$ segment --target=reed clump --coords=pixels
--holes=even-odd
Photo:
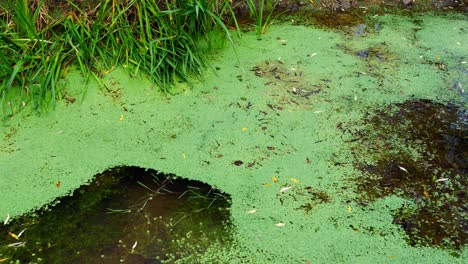
[[[93,5],[84,6],[83,1],[31,0],[19,0],[17,1],[0,1],[0,95],[2,103],[3,116],[11,116],[28,103],[35,109],[53,106],[56,100],[61,98],[64,93],[60,84],[66,68],[71,65],[77,66],[87,80],[91,77],[98,78],[103,74],[118,66],[126,67],[135,75],[142,73],[154,81],[161,90],[168,92],[175,79],[185,81],[189,75],[200,74],[206,65],[203,54],[198,48],[198,43],[202,40],[213,36],[212,31],[221,32],[221,37],[232,42],[227,25],[232,24],[235,17],[230,1],[203,0],[187,1],[105,0]],[[61,1],[62,5],[58,10],[53,10],[54,4]]]

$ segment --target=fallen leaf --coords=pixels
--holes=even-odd
[[[7,245],[7,247],[20,247],[25,246],[26,242],[17,242]]]
[[[423,193],[426,198],[428,198],[430,196],[428,192],[427,192],[425,189]]]
[[[442,179],[438,179],[434,182],[441,182],[446,181],[449,179],[447,178],[440,178]]]
[[[19,240],[19,238],[16,234],[9,232],[7,233],[12,237],[17,240]]]
[[[282,227],[285,226],[285,223],[280,223],[282,222],[274,224],[278,227]]]
[[[275,183],[279,182],[278,181],[277,177],[273,176],[272,179],[273,182]]]
[[[182,157],[185,161],[186,157],[185,153],[182,153]]]
[[[348,213],[352,213],[352,208],[350,207],[347,208]]]
[[[17,236],[18,238],[22,236],[22,235],[27,229],[28,228],[24,229],[19,233],[18,234]]]
[[[136,247],[138,243],[136,240],[132,247],[131,251],[134,252],[134,250]]]
[[[290,186],[281,188],[279,192],[281,193],[291,189],[293,187],[288,187]]]
[[[7,258],[2,258],[1,257],[0,262],[4,262],[9,259]]]
[[[398,166],[401,170],[406,172],[407,173],[408,173],[407,169],[406,169],[403,167],[398,165]]]
[[[112,67],[108,70],[104,72],[104,74],[108,74],[114,70],[115,66]]]
[[[271,187],[271,184],[267,183],[264,183],[263,186],[266,187]]]
[[[125,115],[121,114],[119,120],[122,121],[124,120],[124,116]]]
[[[5,219],[3,224],[6,225],[8,224],[10,217],[9,213],[8,215],[7,213],[6,219]]]
[[[59,188],[60,188],[61,184],[61,182],[59,181],[56,182],[56,187]]]
[[[299,183],[301,182],[299,180],[295,178],[291,178],[291,181],[298,184]]]
[[[241,166],[243,163],[243,161],[239,160],[237,160],[232,163],[237,166]]]
[[[245,132],[246,131],[249,129],[247,127],[243,127],[241,130]]]
[[[249,214],[253,214],[257,212],[257,209],[253,209],[246,212]]]

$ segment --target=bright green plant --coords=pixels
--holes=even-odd
[[[166,93],[175,80],[187,81],[189,75],[199,76],[206,65],[204,56],[199,47],[199,43],[203,40],[210,42],[211,32],[216,31],[220,32],[232,43],[229,31],[225,24],[233,21],[237,25],[230,1],[203,0],[187,1],[168,0],[164,1],[126,0],[122,1],[104,0],[92,10],[82,9],[69,0],[68,5],[69,9],[65,10],[54,17],[47,12],[43,0],[22,0],[10,2],[6,5],[0,5],[0,95],[2,99],[3,117],[13,115],[28,102],[36,108],[51,105],[64,94],[59,82],[64,74],[64,69],[71,65],[77,66],[87,80],[92,76],[99,80],[100,75],[110,72],[116,66],[122,66],[130,70],[132,75],[144,74],[156,83]]]
[[[279,1],[275,0],[257,0],[259,1],[251,0],[247,0],[247,4],[249,8],[250,12],[250,16],[254,19],[257,37],[260,38],[262,34],[264,34],[270,25],[272,21],[275,8]]]

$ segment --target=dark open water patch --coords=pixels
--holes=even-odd
[[[222,246],[230,243],[230,197],[201,182],[182,179],[160,174],[153,170],[146,170],[134,167],[124,167],[110,170],[98,175],[92,183],[75,190],[72,196],[59,199],[51,209],[42,209],[38,212],[21,217],[6,226],[0,227],[0,259],[7,263],[164,263],[187,257],[193,257],[204,252],[211,246]]]
[[[353,150],[355,157],[355,166],[363,172],[362,176],[354,180],[359,197],[359,203],[364,205],[371,201],[391,195],[396,195],[406,198],[408,202],[399,209],[394,212],[394,224],[400,225],[407,234],[407,242],[414,246],[434,246],[449,249],[462,249],[467,244],[468,222],[468,209],[466,204],[468,181],[467,175],[468,167],[468,121],[466,108],[450,104],[446,105],[427,100],[411,100],[403,103],[389,106],[373,113],[368,113],[363,122],[365,128],[355,131],[349,131],[354,137]]]

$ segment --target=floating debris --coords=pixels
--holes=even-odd
[[[468,187],[468,179],[465,175],[468,171],[468,123],[465,118],[466,108],[449,104],[445,105],[428,100],[411,100],[400,104],[391,105],[374,113],[368,113],[363,122],[365,127],[352,133],[356,138],[354,142],[355,166],[364,172],[362,177],[355,179],[359,196],[358,204],[392,195],[397,195],[409,200],[413,206],[405,205],[394,212],[394,223],[400,225],[408,235],[407,239],[409,244],[461,249],[467,244],[466,231],[468,229],[466,200]],[[363,162],[361,157],[372,156],[372,161]]]

